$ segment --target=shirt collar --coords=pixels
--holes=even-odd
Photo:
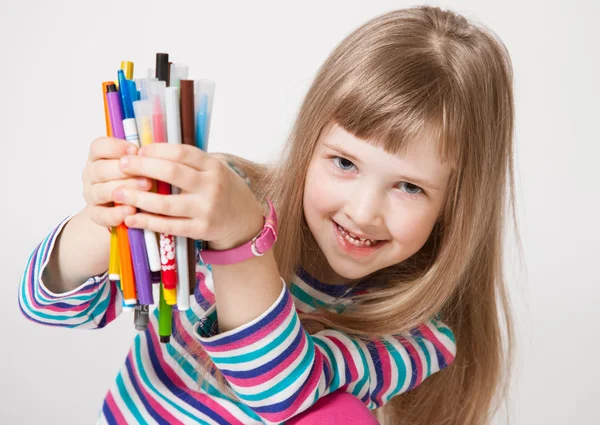
[[[318,291],[333,297],[339,297],[345,294],[346,296],[353,295],[363,292],[365,288],[365,284],[361,283],[356,286],[346,294],[348,290],[353,284],[336,285],[320,281],[308,273],[302,266],[298,265],[297,267],[296,274],[299,278],[309,286]]]

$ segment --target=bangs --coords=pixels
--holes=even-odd
[[[459,139],[455,131],[460,128],[458,120],[450,111],[451,100],[443,101],[441,95],[432,96],[430,87],[392,86],[389,82],[377,81],[373,78],[369,81],[342,86],[334,97],[337,101],[332,113],[332,120],[345,130],[355,136],[383,149],[390,154],[403,154],[411,141],[432,141],[437,143],[439,159],[442,163],[448,163],[455,168],[461,155]]]

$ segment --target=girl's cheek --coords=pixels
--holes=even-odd
[[[325,214],[336,208],[340,201],[341,196],[338,190],[336,191],[335,186],[327,176],[320,173],[313,172],[309,174],[307,177],[305,189],[305,201],[307,205],[323,214]]]
[[[336,201],[329,195],[327,191],[322,188],[315,187],[314,189],[307,194],[306,202],[307,200],[307,206],[321,216],[325,216],[335,210]]]
[[[406,211],[403,213],[398,214],[399,219],[395,220],[393,225],[391,225],[390,231],[394,240],[405,247],[410,247],[416,251],[427,241],[433,227],[432,220],[427,216],[423,216],[415,213],[415,212]]]

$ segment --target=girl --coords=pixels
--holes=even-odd
[[[512,342],[512,325],[502,271],[502,237],[506,202],[513,200],[512,140],[513,124],[512,68],[507,50],[497,38],[451,11],[427,6],[393,11],[367,22],[339,44],[315,76],[279,162],[260,166],[232,155],[209,154],[188,146],[152,145],[128,154],[126,141],[104,138],[93,141],[84,175],[84,194],[88,207],[60,223],[30,256],[18,299],[24,315],[37,322],[64,327],[103,328],[121,312],[121,292],[107,278],[109,234],[104,227],[120,224],[209,241],[208,248],[215,254],[241,246],[260,233],[269,231],[278,241],[260,255],[213,265],[198,253],[197,284],[189,311],[174,313],[171,343],[158,343],[156,310],[146,331],[138,335],[102,407],[99,423],[271,423],[312,421],[329,399],[345,393],[385,424],[487,424],[506,388]],[[160,179],[183,189],[180,196],[150,194],[149,179]],[[343,420],[347,424],[360,417],[360,409]],[[499,324],[502,319],[507,330],[504,338]]]

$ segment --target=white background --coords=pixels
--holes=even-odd
[[[79,331],[40,326],[25,320],[18,310],[17,287],[31,251],[61,219],[83,207],[81,175],[91,141],[105,132],[100,81],[115,78],[121,60],[135,61],[137,78],[154,66],[155,52],[169,52],[172,60],[190,65],[190,78],[211,78],[217,82],[209,151],[230,152],[259,162],[272,156],[283,143],[314,73],[336,44],[352,30],[378,14],[413,4],[402,1],[209,2],[205,1],[0,1],[0,103],[2,207],[3,242],[0,246],[3,294],[0,300],[0,424],[93,424],[106,392],[121,365],[135,332],[130,315],[124,315],[103,331]],[[460,1],[438,3],[492,28],[510,49],[515,73],[517,187],[519,224],[523,239],[525,268],[520,267],[514,253],[507,260],[507,274],[515,307],[519,349],[509,409],[513,424],[600,424],[598,381],[600,377],[597,311],[600,299],[598,238],[600,140],[597,122],[600,117],[598,3],[590,1],[503,1]]]

